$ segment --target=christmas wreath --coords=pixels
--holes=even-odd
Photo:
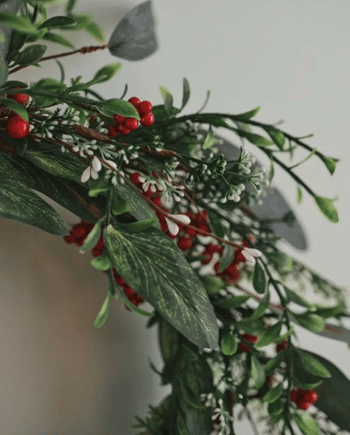
[[[0,2],[1,43],[0,48],[0,216],[39,228],[92,255],[91,266],[106,275],[106,298],[93,324],[97,329],[107,321],[110,303],[119,298],[127,310],[150,318],[146,327],[157,326],[160,348],[164,366],[161,372],[151,365],[160,376],[163,385],[171,384],[171,393],[143,419],[136,416],[138,435],[235,435],[235,420],[246,414],[256,434],[260,426],[269,434],[335,434],[350,430],[350,382],[340,370],[324,357],[300,348],[295,342],[295,324],[322,336],[347,341],[350,332],[341,326],[341,319],[346,316],[345,291],[281,250],[279,241],[283,238],[302,250],[306,245],[305,235],[294,214],[280,192],[271,186],[276,164],[284,169],[296,183],[298,203],[305,192],[311,195],[321,212],[333,223],[339,220],[334,200],[320,196],[295,173],[294,168],[310,158],[320,158],[331,175],[335,172],[338,159],[327,156],[306,144],[303,137],[297,137],[279,128],[279,124],[267,124],[255,120],[260,108],[238,114],[204,112],[209,93],[203,106],[194,114],[181,115],[190,97],[190,83],[183,77],[182,107],[175,107],[171,93],[164,86],[159,87],[164,104],[157,105],[136,96],[125,99],[128,89],[127,84],[122,96],[104,99],[91,88],[115,76],[121,66],[120,62],[109,64],[98,70],[90,81],[79,75],[67,83],[61,57],[85,55],[104,49],[117,58],[138,61],[150,56],[157,48],[151,2],[147,1],[130,10],[118,24],[106,44],[101,27],[88,15],[75,14],[75,0],[6,0]],[[61,79],[47,78],[29,83],[15,79],[12,74],[48,60],[56,61],[61,71]],[[67,29],[88,31],[97,38],[99,45],[75,49],[71,41],[59,32]],[[35,192],[40,192],[76,215],[81,220],[69,228],[55,209]],[[267,171],[247,150],[246,142],[258,147],[271,161]],[[312,304],[302,294],[308,286],[331,302],[327,305]],[[229,129],[243,143],[238,146],[216,135],[217,128]],[[57,55],[47,55],[45,41],[61,44],[70,50]],[[295,148],[305,149],[306,155],[301,162],[286,164],[284,156],[293,157]],[[50,3],[64,3],[62,15],[48,16]],[[154,311],[140,308],[147,301]],[[270,302],[270,296],[278,296],[279,303]],[[327,323],[329,319],[337,320],[338,324]]]

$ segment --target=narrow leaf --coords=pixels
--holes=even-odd
[[[283,133],[279,130],[272,126],[264,126],[264,130],[268,133],[270,137],[280,150],[282,150],[284,149],[285,141],[285,137]]]
[[[102,44],[105,43],[105,35],[101,27],[95,22],[90,22],[86,27],[86,29],[96,40]]]
[[[183,93],[181,110],[185,107],[189,100],[190,96],[190,86],[188,81],[184,76],[183,81]]]
[[[252,297],[249,295],[237,295],[239,296],[234,296],[223,299],[219,301],[215,301],[213,302],[216,306],[229,309],[232,308],[236,308],[240,306],[249,300]]]
[[[218,293],[223,288],[225,284],[224,283],[219,277],[215,277],[210,275],[205,275],[207,276],[201,276],[200,278],[207,292],[207,293],[212,294]]]
[[[282,323],[281,322],[277,322],[276,324],[266,330],[265,331],[259,338],[256,344],[255,345],[256,348],[259,348],[264,347],[274,342],[279,336],[282,327]]]
[[[283,362],[286,356],[286,354],[285,350],[276,355],[275,357],[271,359],[265,364],[264,368],[267,375],[273,373],[276,368]]]
[[[340,160],[335,158],[324,156],[320,158],[322,159],[322,160],[326,166],[331,175],[333,175],[335,171],[337,162]]]
[[[311,415],[307,412],[298,409],[294,415],[294,419],[301,431],[306,435],[318,435],[320,434],[320,430],[318,426],[316,425],[315,421]]]
[[[157,220],[155,217],[154,218],[148,219],[143,220],[126,224],[120,224],[116,225],[116,229],[118,230],[132,232],[139,232],[149,228],[155,224]]]
[[[75,47],[69,40],[61,35],[55,33],[49,32],[47,32],[43,37],[43,39],[52,42],[65,46],[69,48],[74,49]]]
[[[264,395],[263,400],[266,403],[272,403],[276,401],[281,395],[283,391],[283,386],[284,385],[280,384],[275,387],[271,389]]]
[[[262,294],[265,292],[266,288],[266,278],[265,273],[259,262],[257,261],[254,266],[253,283],[254,289],[255,289],[257,293]]]
[[[337,223],[339,220],[338,214],[337,210],[333,204],[333,200],[319,196],[315,195],[314,198],[316,202],[316,203],[323,214],[332,222]]]
[[[233,262],[235,253],[235,249],[230,245],[225,245],[224,248],[223,253],[220,264],[218,272],[220,273],[221,272],[225,269]]]
[[[273,145],[274,143],[268,139],[264,137],[257,134],[253,133],[246,132],[242,130],[236,130],[237,134],[242,137],[246,139],[251,143],[258,146],[263,147]]]
[[[215,139],[212,127],[210,124],[209,127],[207,135],[203,144],[203,149],[207,149],[211,147],[215,143]]]
[[[303,194],[302,190],[298,184],[297,187],[297,204],[300,204],[302,200]]]
[[[171,93],[163,86],[159,86],[159,90],[163,99],[166,112],[167,112],[169,118],[171,115],[171,114],[173,106],[173,97]]]
[[[83,253],[94,248],[98,242],[101,236],[101,230],[103,219],[99,219],[96,223],[86,238],[84,243],[81,247],[80,249],[80,253]]]
[[[0,22],[4,25],[18,31],[18,32],[23,33],[33,33],[37,30],[36,26],[32,24],[29,18],[22,16],[18,16],[12,13],[8,12],[0,12]]]
[[[109,99],[107,100],[95,103],[95,107],[103,114],[109,117],[113,117],[114,113],[122,116],[135,118],[140,121],[140,117],[135,108],[132,104],[124,100],[118,99]]]
[[[97,72],[92,80],[93,84],[96,84],[101,83],[107,81],[120,71],[122,65],[119,61],[118,63],[114,63],[106,65],[99,70]]]
[[[257,358],[256,356],[252,355],[251,358],[251,375],[256,387],[259,389],[264,385],[266,377],[264,369],[264,367]]]
[[[236,115],[239,117],[246,120],[250,119],[255,116],[256,116],[259,111],[260,111],[261,107],[259,105],[258,107],[250,111],[240,114]]]
[[[308,301],[298,294],[284,285],[283,284],[284,289],[289,300],[299,305],[310,309],[314,308],[314,305],[308,302]]]
[[[29,121],[29,118],[27,110],[20,104],[13,100],[9,98],[0,98],[0,105],[4,105],[8,107],[11,110],[15,112],[27,121]]]
[[[17,64],[20,65],[28,65],[37,63],[43,56],[47,48],[47,46],[46,45],[36,44],[32,44],[27,47],[21,52],[20,52],[17,60]]]
[[[109,310],[109,306],[111,295],[111,294],[112,293],[108,292],[106,297],[96,318],[93,325],[94,327],[99,328],[103,326],[106,321],[108,317]]]
[[[76,24],[76,22],[72,17],[64,16],[56,16],[51,18],[50,18],[42,23],[39,27],[39,29],[46,28],[59,28],[64,27],[71,26]]]
[[[107,254],[103,253],[100,256],[96,257],[91,261],[91,265],[95,268],[100,271],[104,271],[108,270],[112,267]]]
[[[324,328],[324,320],[319,316],[315,314],[311,313],[307,313],[299,314],[293,313],[293,315],[297,322],[298,323],[305,328],[310,330],[314,332],[321,332]]]
[[[311,354],[308,351],[297,349],[297,353],[303,366],[305,370],[314,375],[317,376],[324,378],[330,378],[331,376],[330,372],[326,369],[322,363]]]

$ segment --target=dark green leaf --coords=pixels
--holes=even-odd
[[[306,435],[318,435],[320,434],[320,430],[312,416],[307,412],[298,409],[294,415],[294,419],[301,431]]]
[[[110,53],[114,56],[131,61],[141,60],[148,57],[156,51],[157,47],[157,40],[153,29],[154,25],[154,21],[151,8],[151,1],[145,1],[135,7],[126,14],[114,30],[108,43]]]
[[[316,203],[323,214],[332,222],[337,223],[339,220],[337,209],[335,207],[332,199],[330,199],[315,195],[314,198],[316,202]]]
[[[209,224],[211,229],[215,235],[222,238],[225,236],[226,230],[221,221],[214,213],[208,212]]]
[[[283,133],[279,130],[272,126],[265,126],[264,129],[269,135],[270,137],[277,146],[278,148],[282,150],[284,149],[285,141],[285,137]]]
[[[233,262],[235,254],[235,250],[233,246],[225,244],[227,245],[224,246],[223,253],[218,271],[219,273],[221,272],[225,269]]]
[[[123,214],[130,211],[131,209],[130,205],[126,202],[123,198],[116,194],[113,195],[112,204],[112,213],[117,216],[118,215]]]
[[[263,400],[266,403],[272,403],[276,401],[281,395],[283,391],[283,384],[280,384],[275,387],[271,389],[264,395]]]
[[[267,375],[268,375],[274,372],[277,367],[283,362],[286,356],[286,351],[284,350],[276,355],[275,357],[271,359],[265,364],[264,368]]]
[[[293,269],[293,258],[284,253],[280,252],[265,252],[264,254],[269,261],[270,262],[276,267],[278,271],[283,272],[291,272]]]
[[[306,371],[316,376],[324,378],[330,378],[331,374],[322,363],[309,352],[304,350],[298,349],[297,348],[297,353],[303,366]]]
[[[1,217],[17,221],[31,225],[41,229],[51,234],[63,236],[70,234],[62,219],[55,210],[27,187],[20,183],[9,179],[2,178],[0,185],[0,215]]]
[[[21,33],[33,33],[37,31],[36,26],[32,24],[29,18],[22,16],[18,16],[12,13],[8,12],[0,12],[0,22],[4,25],[13,29]]]
[[[95,104],[95,107],[104,115],[109,117],[113,117],[113,114],[118,114],[122,116],[135,118],[140,121],[140,117],[135,108],[132,104],[124,100],[118,99],[107,99],[109,100],[102,101]]]
[[[16,63],[19,65],[28,65],[37,63],[43,56],[47,48],[47,46],[45,45],[37,44],[33,44],[28,46],[21,52],[20,52]]]
[[[215,277],[210,275],[206,275],[204,276],[200,276],[200,278],[207,292],[207,293],[212,294],[218,293],[223,288],[225,284],[224,283],[219,277]]]
[[[279,337],[282,326],[282,322],[277,322],[275,325],[267,329],[259,338],[256,344],[255,343],[255,347],[259,348],[264,347],[274,342]]]
[[[294,331],[294,327],[291,327],[287,332],[280,336],[276,338],[273,342],[275,342],[276,343],[281,341],[289,337]]]
[[[56,59],[55,60],[60,70],[60,76],[61,74],[60,81],[62,83],[64,83],[65,77],[64,67],[63,66],[61,62]],[[82,126],[84,123],[85,122],[81,122]],[[80,107],[79,109],[81,109]]]
[[[7,81],[8,77],[8,66],[6,61],[5,58],[1,58],[0,61],[0,86],[2,86]]]
[[[118,63],[115,63],[106,65],[99,70],[97,72],[92,80],[93,84],[101,83],[107,81],[113,77],[121,69],[122,65],[119,61]]]
[[[314,332],[321,332],[324,328],[324,320],[319,316],[315,314],[306,312],[308,313],[299,314],[293,313],[293,316],[297,322],[298,323],[305,328],[310,330]]]
[[[268,308],[270,300],[270,294],[267,290],[264,296],[261,300],[260,303],[252,315],[245,319],[243,320],[246,322],[248,322],[252,320],[258,319],[265,311]]]
[[[118,224],[116,227],[117,230],[124,231],[133,232],[139,232],[151,227],[152,226],[158,221],[156,217],[152,218],[126,224]]]
[[[26,43],[32,43],[36,42],[41,39],[43,38],[47,31],[46,29],[41,29],[36,32],[28,35],[26,38]]]
[[[280,415],[283,411],[284,407],[284,402],[281,401],[283,400],[278,399],[277,400],[271,403],[269,403],[268,408],[269,415],[270,414],[276,416]]]
[[[179,350],[180,336],[177,330],[167,321],[164,318],[160,317],[159,323],[158,336],[161,353],[165,363],[171,362],[175,357]]]
[[[68,0],[65,6],[65,10],[66,14],[70,14],[72,11],[76,3],[76,0]]]
[[[94,248],[98,242],[101,236],[101,231],[103,219],[101,219],[96,222],[94,226],[86,238],[83,244],[80,248],[80,253],[83,253]]]
[[[42,23],[39,27],[39,29],[46,28],[59,28],[64,27],[71,26],[76,24],[76,22],[73,18],[66,16],[56,16],[51,18],[50,18]]]
[[[240,306],[249,300],[252,297],[249,295],[237,295],[239,296],[234,296],[223,299],[222,300],[213,302],[216,306],[223,308],[229,309],[232,308],[236,308]]]
[[[316,314],[322,317],[322,318],[337,317],[340,313],[344,312],[345,306],[341,303],[336,304],[338,305],[328,307],[324,306],[316,305],[316,309],[313,314]]]
[[[69,40],[61,35],[55,33],[49,32],[47,32],[43,37],[44,40],[47,40],[65,46],[69,48],[74,49],[75,47]]]
[[[105,299],[97,316],[94,322],[93,326],[97,328],[102,327],[103,325],[106,321],[108,317],[109,310],[109,306],[111,295],[111,294],[109,291]]]
[[[210,124],[209,127],[207,135],[203,144],[203,146],[202,144],[203,149],[207,149],[211,147],[215,143],[215,139],[212,127]]]
[[[110,269],[111,267],[111,265],[107,254],[103,253],[99,256],[94,258],[91,262],[92,267],[93,267],[100,271],[105,271]]]
[[[75,25],[68,26],[66,27],[62,27],[61,30],[72,31],[77,31],[81,30],[86,29],[93,20],[91,15],[87,14],[82,14],[78,15],[72,14],[69,16],[71,17],[76,21]]]
[[[164,105],[156,105],[158,106],[154,106],[152,112],[154,116],[156,121],[165,121],[168,119],[168,115],[167,113]],[[177,114],[181,112],[182,111],[174,107],[173,106],[170,114],[170,118],[174,118]]]
[[[256,356],[252,355],[251,358],[251,375],[256,387],[259,389],[260,388],[264,385],[266,377],[264,369],[264,367],[257,358]]]
[[[201,123],[206,123],[213,126],[218,127],[222,127],[226,128],[231,129],[230,125],[224,120],[222,116],[214,115],[209,115],[203,114],[201,118]]]
[[[295,292],[284,285],[283,284],[284,289],[289,300],[299,305],[310,309],[314,308],[314,305],[310,303],[300,295]]]
[[[223,336],[221,340],[220,346],[223,354],[226,355],[230,355],[230,356],[236,353],[238,346],[235,335],[231,331],[227,331]]]
[[[206,106],[208,102],[210,97],[210,92],[211,94],[210,90],[207,90],[206,97],[205,101],[203,105],[199,110],[200,111],[196,112],[197,114],[201,112]]]
[[[163,86],[159,86],[159,90],[163,99],[164,103],[164,106],[168,116],[170,118],[172,112],[173,104],[173,97],[171,93]]]
[[[190,86],[188,81],[184,76],[183,81],[183,93],[181,110],[185,107],[189,100],[190,96]]]
[[[177,429],[178,435],[191,435],[183,418],[181,414],[179,413],[178,412],[177,419]]]
[[[20,104],[13,100],[9,98],[0,98],[0,105],[4,105],[8,107],[11,110],[15,112],[27,121],[29,121],[29,118],[27,110]]]
[[[336,167],[336,163],[340,160],[335,158],[324,156],[320,158],[322,159],[322,160],[326,166],[331,175],[333,175],[335,171]]]
[[[265,293],[266,287],[266,278],[265,273],[258,260],[255,264],[254,268],[253,279],[253,284],[254,288],[257,293],[261,294]]]
[[[240,114],[236,115],[239,117],[246,120],[250,119],[255,116],[256,116],[259,111],[260,111],[261,107],[259,105],[258,107],[250,111]]]
[[[274,143],[268,139],[262,136],[252,133],[246,132],[242,130],[236,130],[237,134],[246,139],[251,143],[258,146],[263,147],[273,145]]]
[[[201,348],[205,347],[216,348],[218,344],[218,328],[214,312],[206,292],[200,280],[173,242],[157,229],[149,228],[143,232],[133,233],[116,231],[110,224],[105,231],[105,244],[112,264],[131,287],[157,309],[162,316],[189,340]]]

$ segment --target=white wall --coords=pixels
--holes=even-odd
[[[347,286],[350,205],[348,191],[350,158],[348,128],[349,77],[350,73],[348,17],[350,13],[350,3],[339,0],[280,1],[204,0],[152,0],[160,49],[148,59],[138,62],[122,61],[124,67],[114,79],[95,88],[105,97],[119,97],[128,82],[128,98],[134,95],[160,105],[162,101],[157,87],[162,84],[173,93],[175,105],[181,105],[182,77],[186,77],[191,85],[192,97],[184,113],[196,112],[203,103],[207,89],[212,91],[206,111],[214,112],[241,113],[260,105],[262,109],[257,119],[270,124],[284,118],[283,129],[298,136],[315,133],[307,143],[329,156],[342,158],[335,175],[331,177],[321,162],[314,158],[296,170],[317,193],[330,198],[338,195],[339,224],[332,224],[324,218],[307,194],[301,206],[293,206],[308,236],[310,249],[303,253],[286,246],[287,251],[339,285]],[[6,433],[71,434],[121,433],[131,435],[134,414],[146,414],[148,402],[155,405],[168,390],[159,388],[159,379],[148,366],[149,358],[161,369],[155,329],[146,330],[144,319],[128,313],[118,300],[107,323],[101,330],[93,330],[92,323],[107,290],[107,280],[89,267],[89,259],[54,237],[15,223],[1,220],[1,335],[2,347],[0,387],[3,392],[3,405],[0,409],[1,421]],[[94,14],[108,37],[121,17],[140,1],[94,1],[80,0],[77,10]],[[348,349],[344,343],[334,342],[300,329],[300,346],[325,355],[350,377]],[[108,51],[62,59],[68,78],[80,74],[88,81],[100,66],[115,61]],[[17,79],[28,80],[60,75],[55,62],[46,62],[41,69],[31,67],[16,75]],[[275,185],[295,205],[296,183],[276,168]],[[74,33],[76,46],[96,44],[88,35]],[[233,134],[218,129],[219,134],[238,142]],[[263,161],[262,153],[247,145]],[[107,397],[111,404],[108,410],[104,402]],[[242,425],[240,434],[250,430]],[[56,46],[51,51],[63,51]]]

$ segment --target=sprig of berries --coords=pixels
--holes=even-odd
[[[258,338],[258,336],[250,334],[245,333],[241,336],[248,342],[254,344],[257,342]],[[250,353],[251,351],[251,347],[245,343],[244,342],[240,342],[239,345],[240,349],[245,352]]]
[[[296,403],[298,409],[307,410],[311,404],[312,404],[316,403],[318,399],[318,395],[316,391],[314,390],[310,390],[299,388],[300,389],[295,389],[291,390],[290,395],[290,400],[295,403]]]

